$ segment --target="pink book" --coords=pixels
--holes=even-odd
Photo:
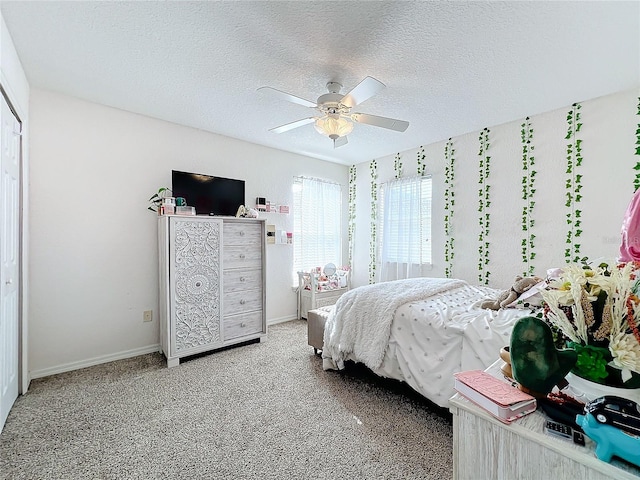
[[[508,383],[497,378],[481,370],[471,370],[454,374],[455,380],[454,387],[459,393],[483,408],[503,422],[508,423],[536,410],[537,406],[536,399]]]

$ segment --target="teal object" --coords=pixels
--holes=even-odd
[[[597,457],[601,460],[609,463],[614,455],[635,465],[640,466],[640,437],[632,436],[613,426],[599,423],[589,412],[584,415],[576,415],[576,423],[583,428],[584,433],[597,443],[595,451]]]
[[[554,344],[553,337],[550,327],[541,319],[534,317],[523,317],[516,322],[512,332],[510,345],[511,365],[514,379],[521,385],[530,390],[531,395],[543,397],[552,390],[554,386],[562,382],[566,375],[575,366],[577,359],[577,352],[572,349],[557,349]]]

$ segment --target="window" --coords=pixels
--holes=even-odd
[[[293,241],[294,249],[293,270],[294,284],[298,282],[297,272],[311,269],[331,262],[337,265],[342,265],[342,199],[341,186],[335,183],[313,178],[295,177],[293,187],[293,209],[294,222]]]
[[[380,232],[379,253],[381,266],[379,280],[384,281],[425,276],[427,268],[431,266],[431,214],[432,180],[430,176],[419,176],[392,180],[381,185],[380,208]]]

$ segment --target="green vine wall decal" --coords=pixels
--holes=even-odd
[[[394,160],[394,164],[395,178],[397,179],[401,178],[402,174],[402,168],[403,166],[400,153],[397,153]]]
[[[565,205],[569,211],[566,215],[566,220],[568,228],[566,238],[565,259],[569,262],[580,262],[580,258],[581,246],[579,242],[582,234],[581,226],[582,222],[581,217],[582,211],[578,208],[582,198],[581,190],[582,188],[582,175],[578,173],[583,161],[581,144],[582,140],[578,138],[578,134],[582,126],[580,113],[581,105],[575,102],[567,114],[567,123],[568,127],[565,139],[570,141],[567,144],[567,162],[565,187],[566,191],[565,196],[566,200]]]
[[[523,274],[525,276],[533,276],[535,270],[533,262],[536,256],[535,249],[535,235],[532,231],[535,223],[532,215],[535,205],[534,196],[536,191],[535,186],[535,179],[537,173],[535,169],[534,146],[533,141],[534,131],[531,125],[530,118],[526,117],[525,121],[521,126],[522,162],[523,175],[522,180],[522,198],[524,202],[522,213],[522,230],[524,234],[521,243],[521,250],[523,263],[525,267]]]
[[[369,282],[371,284],[375,283],[376,276],[377,262],[376,254],[377,250],[376,238],[377,230],[377,163],[375,159],[370,164],[371,188],[371,220],[370,231],[371,235],[370,246]]]
[[[444,155],[445,157],[445,190],[444,194],[445,202],[444,228],[445,236],[445,277],[450,278],[452,273],[454,254],[454,238],[452,234],[452,223],[454,214],[455,198],[454,185],[455,173],[454,168],[455,160],[454,156],[455,152],[451,137],[445,145]]]
[[[349,169],[348,201],[348,264],[351,269],[352,267],[353,254],[354,246],[355,222],[356,216],[356,177],[357,169],[355,165],[351,165]]]
[[[490,147],[489,138],[490,129],[485,128],[480,132],[479,139],[480,147],[478,155],[479,157],[479,202],[478,207],[479,217],[478,221],[480,229],[478,240],[479,244],[478,251],[479,256],[478,261],[478,280],[480,284],[488,285],[490,273],[488,269],[489,259],[489,251],[490,243],[488,240],[490,229],[490,214],[488,209],[490,206],[490,186],[488,182],[490,171],[490,158],[488,151]]]
[[[418,150],[417,159],[417,174],[420,176],[424,176],[424,174],[426,166],[426,157],[423,146],[421,146],[419,152]]]
[[[640,161],[635,163],[634,169],[636,172],[634,180],[634,192],[640,188]],[[640,121],[637,125],[636,134],[635,151],[635,155],[640,156]],[[638,97],[637,113],[635,114],[640,117],[640,97]]]

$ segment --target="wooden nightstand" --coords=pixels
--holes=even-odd
[[[640,468],[614,458],[611,464],[600,460],[594,455],[595,443],[585,436],[586,446],[577,445],[571,441],[555,438],[544,432],[545,416],[540,410],[521,418],[509,425],[504,424],[470,401],[456,393],[450,400],[450,410],[453,416],[454,479],[463,480],[490,479],[494,480],[535,479],[546,480],[550,479],[611,480],[638,480],[640,476]],[[486,371],[497,377],[502,377],[500,367],[503,362],[499,360],[489,367]]]

